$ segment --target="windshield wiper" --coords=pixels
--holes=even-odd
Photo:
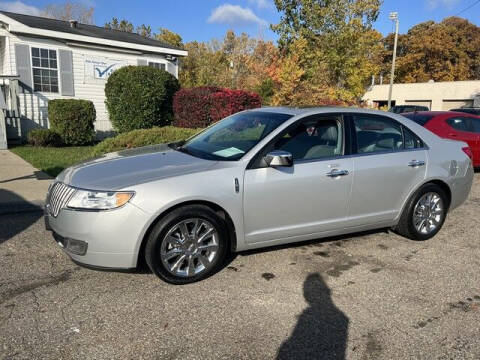
[[[168,144],[168,147],[173,148],[171,149],[177,150],[185,144],[185,141],[183,140],[175,142],[173,142]]]
[[[174,150],[190,155],[194,157],[199,157],[196,155],[190,150],[186,147],[182,146],[177,146]]]

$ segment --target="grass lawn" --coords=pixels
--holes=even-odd
[[[58,175],[62,170],[81,161],[110,152],[114,152],[143,146],[168,143],[185,139],[190,137],[202,129],[179,128],[172,126],[166,126],[164,127],[156,127],[149,129],[134,130],[106,139],[94,146],[68,147],[34,147],[29,145],[13,147],[10,150],[24,159],[35,167],[54,177]]]
[[[9,150],[21,157],[38,169],[54,177],[58,175],[63,169],[77,163],[92,157],[93,150],[93,146],[69,147],[62,147],[58,148],[50,147],[35,147],[26,145],[28,146],[19,146],[10,148]]]

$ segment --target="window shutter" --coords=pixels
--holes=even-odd
[[[75,94],[74,88],[73,65],[73,58],[72,51],[68,50],[59,50],[60,77],[61,85],[61,95],[68,96],[74,96]]]
[[[147,60],[143,59],[137,59],[137,65],[140,66],[147,66],[148,64]]]
[[[19,74],[19,81],[23,84],[22,88],[30,92],[32,91],[32,76],[31,59],[29,46],[24,44],[15,44],[15,56],[17,71],[18,76]]]

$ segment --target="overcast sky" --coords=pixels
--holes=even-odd
[[[102,25],[114,16],[120,19],[125,18],[137,25],[144,23],[151,25],[154,32],[160,27],[165,27],[180,34],[186,42],[194,40],[202,41],[222,37],[226,30],[231,28],[237,32],[246,32],[254,36],[261,36],[266,39],[276,40],[276,36],[269,28],[269,23],[277,23],[279,16],[271,0],[132,0],[80,0],[86,4],[95,8],[95,21],[97,25]],[[466,11],[465,9],[478,1],[472,0],[385,0],[379,17],[374,27],[384,34],[392,31],[392,23],[388,18],[389,11],[398,11],[400,20],[400,33],[405,32],[412,26],[420,22],[431,20],[439,21],[445,17],[459,14],[480,26],[480,2]],[[45,5],[54,2],[63,2],[52,0],[36,0],[6,1],[0,0],[0,9],[10,11],[38,15]]]

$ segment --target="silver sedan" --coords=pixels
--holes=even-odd
[[[462,204],[468,196],[474,176],[468,144],[443,139],[402,116],[390,113],[352,108],[325,108],[304,109],[288,108],[265,108],[241,112],[226,118],[186,141],[112,153],[67,169],[56,178],[47,195],[45,221],[58,243],[75,262],[93,267],[110,268],[135,268],[143,259],[155,274],[169,283],[182,284],[200,280],[220,269],[227,253],[379,228],[392,228],[405,237],[416,240],[427,240],[440,231],[448,212]]]

